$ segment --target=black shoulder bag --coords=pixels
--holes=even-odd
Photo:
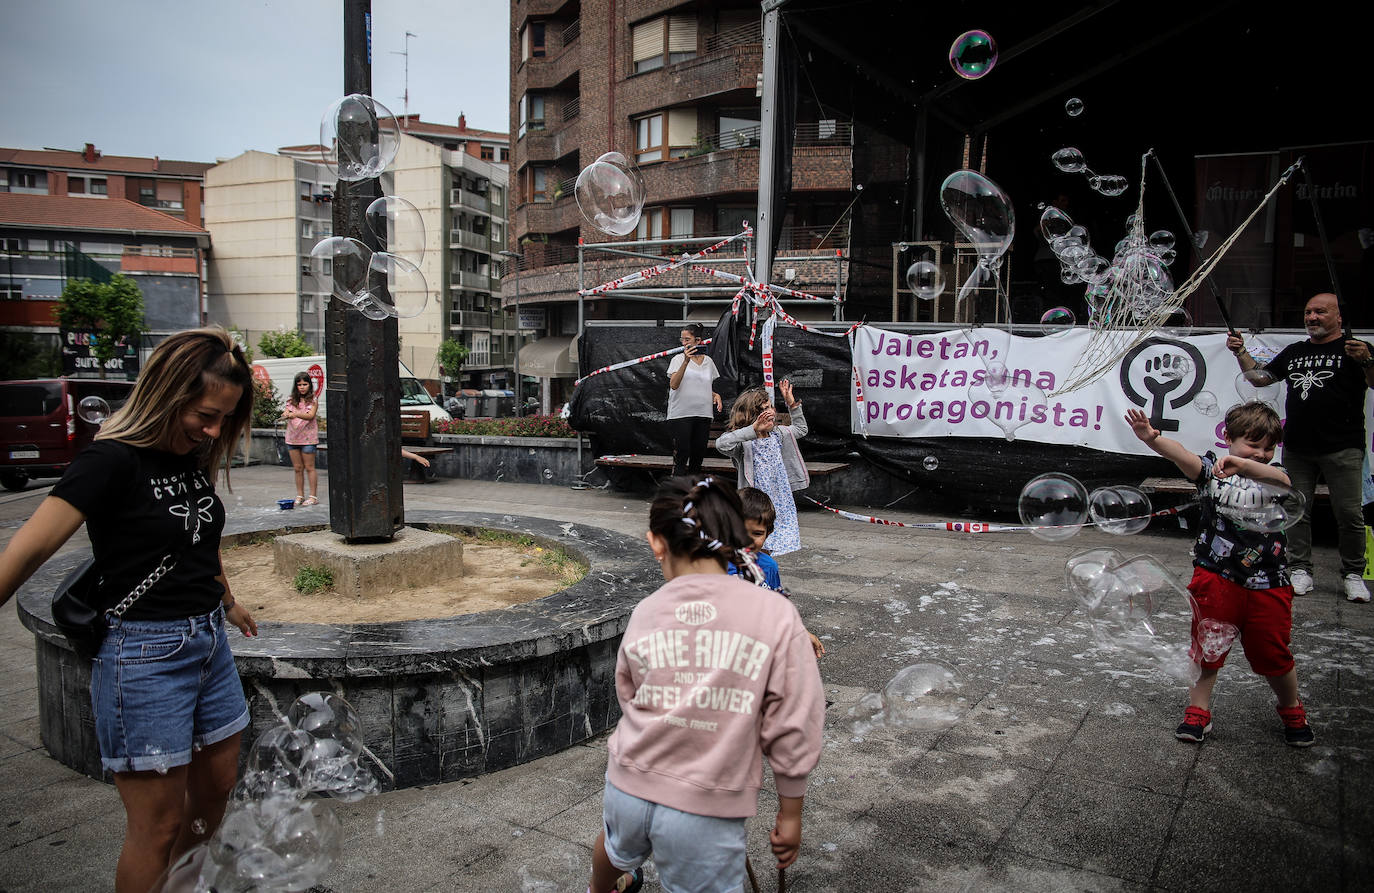
[[[107,609],[100,609],[100,591],[103,580],[93,557],[87,559],[66,576],[54,592],[51,607],[54,623],[67,639],[73,650],[80,658],[88,662],[95,660],[109,627],[107,615],[122,616],[144,592],[150,588],[175,565],[177,555],[173,553],[165,555],[156,569],[116,605]]]

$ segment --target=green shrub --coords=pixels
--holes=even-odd
[[[308,595],[327,590],[333,587],[334,580],[332,574],[327,568],[321,567],[303,566],[297,573],[293,581],[294,588],[302,594]]]
[[[300,331],[296,330],[288,331],[265,331],[259,341],[258,347],[265,357],[282,358],[298,357],[311,355],[315,352],[309,345]]]
[[[254,378],[253,382],[254,394],[251,422],[252,427],[268,428],[273,427],[281,417],[282,402],[274,386],[270,380],[262,380]]]

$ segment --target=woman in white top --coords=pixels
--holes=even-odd
[[[670,386],[667,415],[674,452],[674,476],[700,473],[709,437],[710,425],[714,412],[722,409],[722,397],[711,388],[719,373],[711,358],[698,350],[704,334],[704,328],[696,323],[682,328],[680,339],[684,352],[673,357],[668,369]]]

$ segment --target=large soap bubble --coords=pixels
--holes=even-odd
[[[882,693],[882,700],[886,721],[889,725],[909,729],[933,730],[953,726],[967,711],[967,702],[960,695],[962,680],[958,672],[951,668],[937,663],[921,663],[901,668],[886,685]]]
[[[1072,147],[1065,147],[1053,152],[1051,159],[1055,166],[1061,171],[1071,173],[1081,172],[1087,167],[1083,154],[1079,149]]]
[[[428,287],[424,276],[418,266],[405,258],[386,252],[375,252],[370,260],[369,267],[367,295],[389,315],[407,318],[418,316],[425,308],[428,302]]]
[[[1129,486],[1102,487],[1092,492],[1088,499],[1088,511],[1095,525],[1102,531],[1117,535],[1128,535],[1141,532],[1148,526],[1152,509],[1149,498],[1138,488]]]
[[[1213,664],[1222,659],[1230,649],[1239,632],[1238,628],[1233,624],[1212,618],[1200,618],[1197,623],[1195,642],[1196,647],[1192,654],[1194,660],[1200,659]]]
[[[958,36],[951,45],[949,53],[949,63],[958,76],[967,80],[977,80],[988,74],[996,64],[998,53],[996,42],[987,32],[979,30],[970,30]]]
[[[1110,582],[1104,572],[1125,561],[1125,556],[1116,550],[1109,548],[1096,548],[1077,553],[1066,560],[1066,581],[1070,590],[1088,611],[1094,608],[1105,594]]]
[[[363,94],[349,94],[336,101],[325,112],[320,125],[320,142],[323,149],[323,161],[341,181],[358,181],[377,177],[392,163],[398,148],[399,126],[391,112],[373,98]]]
[[[1281,381],[1266,369],[1261,366],[1237,373],[1235,380],[1235,389],[1241,402],[1259,401],[1277,407]]]
[[[940,197],[942,206],[948,217],[977,251],[981,260],[996,261],[1010,247],[1015,231],[1015,219],[1011,202],[1001,188],[987,177],[975,171],[964,169],[950,174],[941,185]]]
[[[97,395],[90,395],[83,398],[78,404],[78,416],[85,422],[96,425],[100,425],[110,416],[111,410],[107,401]]]
[[[1204,390],[1198,392],[1192,401],[1193,408],[1200,414],[1206,417],[1215,417],[1219,415],[1219,405],[1215,395],[1208,391]]]
[[[1089,179],[1090,188],[1105,196],[1112,197],[1121,196],[1129,187],[1129,182],[1124,176],[1116,175],[1095,175]]]
[[[1055,239],[1066,237],[1074,225],[1072,219],[1060,209],[1052,205],[1042,207],[1042,213],[1039,225],[1040,232],[1047,242],[1053,243]]]
[[[620,152],[608,152],[583,169],[576,180],[575,197],[583,217],[596,228],[611,235],[624,236],[634,231],[638,225],[647,194],[643,178],[637,168]]]
[[[369,228],[377,237],[388,253],[400,256],[416,264],[422,261],[425,250],[425,228],[422,216],[416,207],[406,199],[395,196],[383,195],[372,202],[365,211],[365,219]]]
[[[1275,483],[1259,481],[1235,475],[1215,479],[1209,482],[1218,513],[1232,521],[1238,528],[1258,533],[1277,533],[1288,529],[1302,520],[1306,506],[1306,500],[1300,491]]]
[[[1167,617],[1160,610],[1172,602],[1191,603],[1191,597],[1170,572],[1154,558],[1142,555],[1125,561],[1114,560],[1110,550],[1075,555],[1067,569],[1068,579],[1082,603],[1098,647],[1106,651],[1119,653],[1152,665],[1185,684],[1197,681],[1199,669],[1190,655],[1190,636],[1171,637],[1160,632],[1159,623]]]
[[[351,305],[356,305],[367,287],[368,270],[372,252],[364,243],[356,239],[342,236],[331,236],[321,240],[311,249],[312,260],[318,264],[322,275],[328,275],[331,281],[332,295]]]
[[[1030,527],[1033,535],[1047,541],[1059,541],[1074,536],[1088,519],[1088,491],[1078,480],[1066,474],[1052,472],[1036,476],[1024,486],[1018,501],[1018,511],[1022,523]]]
[[[945,286],[943,275],[939,267],[931,261],[923,260],[911,264],[906,273],[906,281],[909,289],[919,298],[923,300],[933,300],[943,292]]]

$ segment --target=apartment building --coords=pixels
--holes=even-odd
[[[382,191],[414,204],[424,224],[424,256],[415,259],[428,284],[429,302],[419,315],[398,320],[402,360],[437,393],[444,389],[512,387],[516,338],[514,318],[493,295],[493,263],[506,240],[506,167],[496,160],[508,146],[502,133],[469,129],[462,117],[457,127],[424,122],[416,114],[403,119],[396,160],[381,177]],[[244,330],[251,345],[267,330],[299,328],[313,347],[323,350],[325,302],[331,291],[332,271],[309,256],[314,244],[332,233],[333,176],[322,163],[319,145],[284,146],[277,154],[249,152],[218,165],[206,174],[206,217],[215,246],[210,265],[209,304],[211,319]],[[469,356],[458,375],[439,368],[438,345],[450,337],[468,346]]]
[[[313,348],[322,351],[324,343],[324,303],[331,291],[331,272],[312,261],[311,250],[319,240],[332,234],[332,199],[335,178],[319,160],[318,147],[289,147],[276,154],[252,150],[214,165],[205,175],[205,221],[214,244],[209,263],[207,304],[208,320],[243,331],[247,344],[254,348],[265,331],[299,329]]]

